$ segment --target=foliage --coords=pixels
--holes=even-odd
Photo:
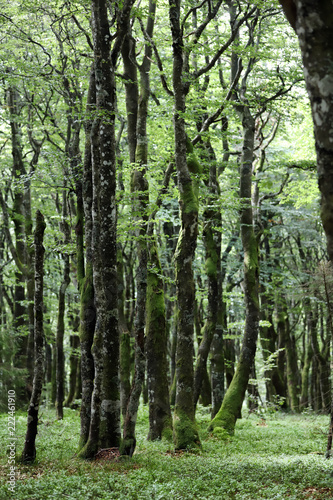
[[[205,499],[222,498],[228,500],[239,498],[252,500],[257,499],[289,498],[294,499],[308,498],[319,499],[329,498],[333,492],[333,482],[330,462],[325,460],[323,453],[326,441],[327,417],[310,414],[294,416],[281,413],[265,414],[265,420],[254,414],[238,421],[234,438],[221,442],[219,436],[207,434],[206,429],[209,419],[209,410],[200,406],[197,413],[201,440],[203,444],[202,451],[194,455],[186,452],[174,454],[170,449],[168,441],[150,442],[146,440],[148,421],[148,407],[142,406],[138,414],[137,450],[133,458],[114,462],[107,461],[85,462],[76,458],[75,454],[78,437],[79,420],[78,411],[66,410],[64,421],[55,421],[53,413],[44,408],[41,413],[38,438],[38,462],[32,466],[17,465],[17,476],[15,500],[38,500],[63,498],[148,499],[189,499],[196,498]],[[1,479],[0,498],[8,497],[5,486],[6,460],[5,448],[1,448]],[[26,417],[21,413],[17,418],[17,438],[24,435]],[[1,442],[6,440],[6,415],[1,414]]]

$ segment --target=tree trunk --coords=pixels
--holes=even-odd
[[[246,104],[243,108],[243,126],[244,136],[240,172],[241,227],[241,234],[244,253],[244,290],[246,313],[244,334],[240,356],[234,376],[224,398],[221,408],[209,426],[211,431],[220,426],[233,435],[236,421],[240,413],[251,370],[255,357],[259,323],[259,298],[258,294],[259,282],[258,246],[253,226],[253,217],[251,201],[252,167],[254,144],[254,121]]]
[[[117,265],[118,287],[118,313],[119,317],[120,339],[120,388],[121,410],[123,418],[125,418],[128,400],[129,398],[131,386],[130,382],[131,362],[131,352],[130,333],[127,322],[127,319],[125,315],[125,290],[124,277],[123,273],[124,271],[122,250],[119,244],[117,254]]]
[[[80,286],[80,327],[79,334],[80,338],[81,360],[82,398],[80,415],[81,421],[81,425],[80,438],[78,448],[80,450],[88,440],[91,415],[92,396],[94,381],[94,363],[91,350],[93,342],[96,322],[96,311],[94,299],[93,272],[92,233],[93,228],[92,213],[92,204],[93,194],[92,175],[91,132],[94,109],[96,102],[95,70],[92,66],[90,74],[90,80],[87,101],[85,129],[86,136],[83,173],[82,191],[85,223],[85,245],[86,249],[85,258],[85,269],[84,278]]]
[[[146,342],[147,373],[149,404],[149,432],[148,439],[152,440],[172,437],[172,426],[167,375],[168,371],[167,360],[167,348],[166,325],[164,295],[161,264],[158,257],[156,241],[151,241],[149,251],[149,268],[147,280],[147,299]]]
[[[64,404],[65,407],[70,407],[74,400],[75,396],[77,380],[77,376],[79,360],[79,355],[78,351],[79,345],[79,337],[76,335],[70,335],[70,343],[71,351],[69,359],[70,374],[69,377],[69,390],[66,398]]]
[[[298,383],[298,375],[297,354],[296,350],[295,339],[293,335],[290,331],[290,327],[286,301],[284,297],[281,297],[280,302],[277,306],[278,312],[278,321],[277,326],[279,337],[285,339],[285,347],[287,366],[287,373],[286,371],[287,378],[288,394],[290,402],[290,407],[293,412],[299,412]]]
[[[93,279],[97,317],[93,350],[95,373],[91,407],[91,415],[88,440],[78,455],[91,459],[100,447],[117,447],[120,443],[120,412],[119,369],[119,341],[118,318],[116,229],[117,225],[116,186],[116,156],[115,127],[116,95],[115,68],[124,37],[128,31],[129,18],[133,0],[124,0],[121,9],[116,5],[117,34],[112,37],[110,32],[106,0],[92,0],[92,29],[94,49],[94,58],[96,85],[96,112],[91,132],[92,172],[93,193],[92,210],[92,221]],[[114,40],[112,51],[110,53],[112,40]]]
[[[26,297],[25,286],[27,254],[25,241],[25,222],[24,189],[22,186],[22,182],[26,174],[22,153],[21,134],[21,127],[19,117],[19,96],[16,89],[10,86],[7,92],[7,103],[10,115],[13,165],[12,174],[15,181],[12,212],[12,218],[14,223],[15,245],[15,252],[14,256],[16,265],[15,276],[14,301],[14,310],[13,327],[17,334],[17,351],[14,362],[16,368],[27,369],[27,355],[29,336],[29,324],[28,327],[28,332],[25,333],[26,323],[26,316],[27,310],[24,304]],[[18,398],[16,404],[24,407],[29,400],[26,380],[17,392]],[[27,380],[31,379],[30,375]]]
[[[63,418],[64,385],[64,361],[65,363],[64,354],[64,347],[63,349],[65,327],[64,323],[66,290],[70,282],[70,261],[68,253],[64,253],[63,257],[64,263],[63,280],[59,290],[57,327],[56,340],[56,415],[58,420]],[[64,236],[64,242],[66,245],[69,241],[70,235],[70,229],[67,220],[67,196],[65,188],[63,191],[63,206],[62,221]]]
[[[137,90],[133,86],[133,80],[136,85],[136,67],[133,62],[135,54],[131,57],[135,68],[130,68],[128,54],[125,55],[124,66],[130,72],[132,83],[128,83],[127,90],[127,103],[128,123],[132,130],[131,142],[136,144],[135,161],[140,167],[134,171],[132,178],[132,191],[136,193],[136,209],[140,215],[141,222],[137,232],[138,241],[137,246],[138,259],[136,312],[134,324],[135,340],[135,371],[124,424],[123,441],[121,448],[121,454],[132,456],[136,445],[135,428],[140,396],[144,382],[146,361],[145,354],[145,336],[147,285],[148,274],[147,269],[148,263],[147,240],[147,210],[149,199],[148,191],[149,187],[146,177],[146,167],[148,160],[148,144],[147,127],[148,107],[150,91],[149,77],[151,62],[152,48],[150,44],[146,42],[143,61],[140,67],[140,95],[136,103],[137,107],[137,114],[134,110],[137,97]],[[150,1],[146,32],[151,39],[153,35],[156,6],[156,1]],[[136,49],[131,36],[128,32],[126,39],[129,49]],[[136,131],[133,128],[133,119],[137,116]]]
[[[333,78],[332,74],[333,54],[333,45],[331,41],[333,26],[333,12],[331,0],[323,0],[319,2],[315,0],[280,0],[289,21],[295,30],[298,37],[304,66],[304,74],[312,110],[317,158],[318,180],[321,193],[321,218],[326,235],[329,258],[333,262],[333,129],[331,125],[333,110]]]
[[[35,282],[34,305],[34,355],[35,363],[33,385],[32,392],[28,412],[27,429],[24,448],[22,455],[22,462],[30,462],[34,461],[36,454],[35,440],[37,434],[38,416],[40,400],[43,385],[44,375],[44,352],[43,345],[44,341],[43,322],[43,289],[44,267],[44,255],[43,238],[46,225],[45,226],[44,218],[41,212],[37,211],[36,216],[36,226],[34,238],[35,256]]]
[[[203,235],[206,257],[205,266],[208,282],[208,300],[207,317],[204,328],[203,338],[199,346],[194,376],[194,406],[196,406],[202,388],[203,378],[207,369],[207,360],[211,345],[215,335],[221,335],[222,330],[222,326],[219,322],[220,317],[219,312],[222,308],[221,258],[221,233],[220,229],[222,225],[220,208],[217,202],[219,191],[216,168],[216,159],[214,151],[209,141],[206,145],[207,154],[210,167],[208,185],[210,193],[210,197],[208,201],[208,208],[204,212],[204,228]]]

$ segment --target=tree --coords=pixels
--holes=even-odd
[[[304,75],[311,104],[314,128],[317,157],[318,181],[321,194],[321,217],[327,240],[327,246],[330,259],[333,260],[333,200],[332,191],[333,177],[332,162],[333,150],[333,130],[331,126],[331,119],[333,108],[333,79],[332,72],[333,50],[331,39],[333,24],[332,0],[326,0],[319,2],[312,0],[280,0],[288,20],[298,36],[304,67]]]
[[[42,214],[39,210],[36,214],[36,225],[34,237],[35,257],[35,282],[34,305],[34,357],[35,363],[32,393],[29,406],[28,413],[27,429],[24,448],[22,458],[22,462],[30,462],[34,461],[36,454],[35,442],[37,431],[39,407],[43,384],[44,372],[44,342],[43,319],[43,292],[44,270],[44,255],[43,238],[46,225]]]
[[[115,123],[115,106],[116,102],[115,69],[123,40],[126,34],[133,0],[126,1],[120,10],[115,6],[115,18],[117,22],[117,34],[111,50],[112,40],[108,21],[107,4],[104,0],[92,1],[92,28],[94,47],[94,66],[96,82],[96,110],[91,132],[92,170],[93,197],[92,204],[92,219],[93,279],[97,318],[93,351],[95,371],[94,386],[92,397],[92,409],[88,441],[80,452],[81,457],[91,458],[97,451],[99,445],[103,447],[120,446],[120,400],[118,375],[119,365],[119,337],[118,324],[117,265],[116,228],[117,227],[116,186]]]

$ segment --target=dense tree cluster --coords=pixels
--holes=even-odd
[[[197,403],[212,405],[211,431],[216,434],[223,428],[232,434],[246,397],[250,411],[267,404],[298,412],[309,407],[328,412],[331,402],[330,373],[332,327],[332,274],[321,224],[314,142],[297,39],[284,17],[278,1],[207,0],[197,3],[188,0],[107,2],[103,0],[54,2],[13,2],[0,12],[2,37],[0,71],[1,132],[0,321],[0,352],[3,393],[15,387],[20,405],[37,417],[40,398],[55,406],[57,418],[62,419],[64,406],[81,405],[80,456],[91,459],[100,448],[120,447],[121,454],[132,455],[136,447],[135,426],[141,395],[149,407],[150,420],[149,439],[173,438],[176,449],[201,447],[194,416]],[[314,76],[306,78],[314,116],[324,228],[331,248],[331,187],[327,188],[329,154],[324,127],[331,77],[323,76],[316,85]],[[308,12],[301,2],[282,3],[304,47],[303,32]],[[30,460],[35,457],[34,440],[28,429],[23,459]],[[307,72],[318,75],[307,55],[302,58]],[[316,91],[322,93],[319,106]]]

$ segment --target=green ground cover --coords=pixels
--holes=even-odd
[[[148,407],[140,409],[137,432],[137,449],[133,458],[119,461],[102,460],[91,462],[80,461],[75,455],[79,434],[79,412],[67,409],[63,421],[57,421],[53,410],[42,410],[37,441],[37,459],[35,464],[30,466],[17,464],[15,494],[8,491],[7,483],[8,465],[7,444],[9,440],[6,414],[0,415],[0,441],[2,445],[0,455],[0,499],[27,500],[60,499],[157,499],[161,500],[196,499],[249,499],[333,499],[333,460],[324,459],[329,417],[310,413],[299,415],[288,415],[280,413],[266,414],[263,419],[255,414],[245,417],[237,422],[235,435],[231,438],[221,435],[213,436],[206,431],[210,419],[208,409],[200,407],[197,416],[203,450],[195,454],[187,453],[174,454],[170,442],[148,442],[146,438],[148,430]],[[17,457],[23,448],[26,423],[26,416],[22,413],[16,413]]]

